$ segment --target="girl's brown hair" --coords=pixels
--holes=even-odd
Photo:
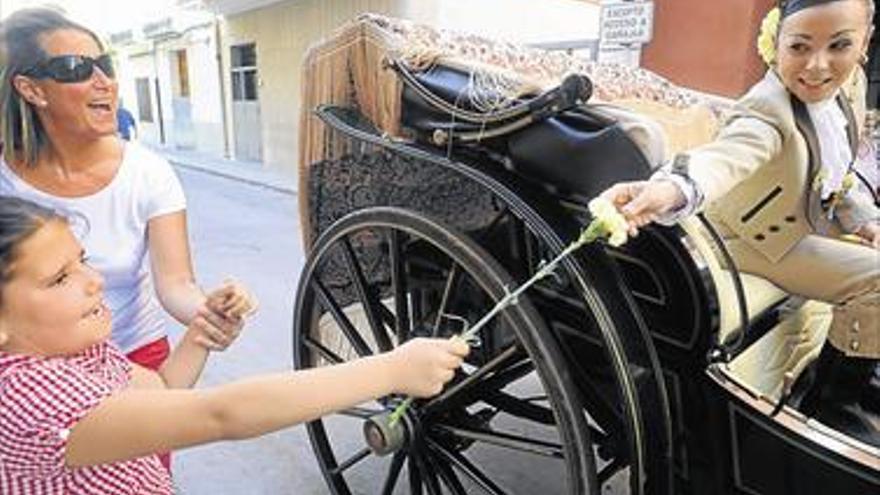
[[[20,198],[8,196],[0,196],[0,296],[4,286],[11,276],[11,268],[19,254],[18,247],[45,224],[51,221],[67,221],[65,217],[53,210]]]

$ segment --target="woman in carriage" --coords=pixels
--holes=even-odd
[[[880,350],[880,211],[871,194],[872,184],[862,184],[857,171],[857,159],[876,161],[876,156],[859,156],[859,140],[865,136],[865,77],[858,64],[865,61],[872,30],[873,2],[860,0],[791,0],[782,2],[765,24],[763,56],[772,69],[739,103],[739,109],[712,143],[678,155],[671,167],[656,174],[651,181],[619,184],[604,193],[622,207],[635,229],[658,218],[671,223],[705,205],[714,224],[723,230],[726,243],[741,270],[761,275],[790,292],[833,303],[835,316],[817,366],[798,383],[804,394],[801,410],[875,445],[880,445],[880,386],[874,381]],[[850,243],[839,239],[850,234]]]

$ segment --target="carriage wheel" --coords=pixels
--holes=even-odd
[[[307,429],[320,466],[333,494],[504,494],[552,493],[578,495],[598,493],[589,430],[561,353],[528,298],[523,296],[517,304],[503,311],[481,331],[464,366],[438,397],[415,401],[391,432],[386,417],[404,398],[392,395],[307,424]],[[416,213],[396,208],[369,208],[349,215],[332,225],[318,240],[300,279],[294,322],[294,361],[297,369],[333,364],[384,351],[416,336],[450,336],[477,322],[511,287],[512,279],[491,256],[470,239]]]

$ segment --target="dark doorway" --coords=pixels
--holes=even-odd
[[[873,21],[875,28],[869,51],[867,64],[865,68],[868,78],[869,83],[867,104],[869,108],[880,109],[880,45],[880,32],[878,32],[878,26],[880,26],[880,10],[875,10]]]

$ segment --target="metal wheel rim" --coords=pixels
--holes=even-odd
[[[304,269],[297,298],[294,328],[294,349],[295,363],[298,368],[307,367],[312,353],[324,351],[303,339],[309,335],[314,322],[312,313],[317,295],[312,281],[322,264],[323,256],[354,233],[367,227],[393,229],[431,242],[469,275],[485,272],[490,278],[481,282],[494,287],[481,287],[495,299],[501,296],[510,279],[492,258],[473,242],[443,226],[415,213],[395,208],[370,208],[349,215],[336,223],[323,234],[316,244],[312,257]],[[597,485],[588,429],[583,415],[575,403],[567,403],[563,405],[555,404],[553,412],[561,431],[562,449],[569,460],[567,467],[570,485],[569,493],[596,493]],[[425,435],[427,441],[409,455],[394,455],[388,466],[387,479],[399,480],[399,473],[406,464],[409,471],[422,469],[425,462],[418,453],[445,456],[447,469],[440,466],[433,475],[434,481],[409,479],[413,493],[422,493],[419,487],[424,487],[424,493],[457,493],[454,480],[456,472],[467,471],[467,465],[444,450],[431,435]],[[370,455],[362,450],[341,459],[337,458],[322,421],[317,421],[308,425],[309,434],[324,475],[333,493],[340,494],[352,493],[345,479],[345,471]],[[551,364],[538,362],[538,367],[543,374],[554,379],[549,389],[557,401],[571,393],[570,378],[565,370]],[[534,335],[535,328],[543,328],[543,324],[526,299],[507,317],[522,320],[529,325]],[[520,344],[526,343],[542,356],[559,354],[550,343],[532,342],[533,338],[517,335]],[[482,485],[483,493],[508,493],[487,482]],[[422,235],[436,235],[435,239],[425,239]],[[479,476],[470,476],[469,481],[479,480]],[[381,493],[393,493],[384,486]],[[541,443],[532,443],[530,447],[538,448]],[[528,317],[532,313],[532,322]]]

